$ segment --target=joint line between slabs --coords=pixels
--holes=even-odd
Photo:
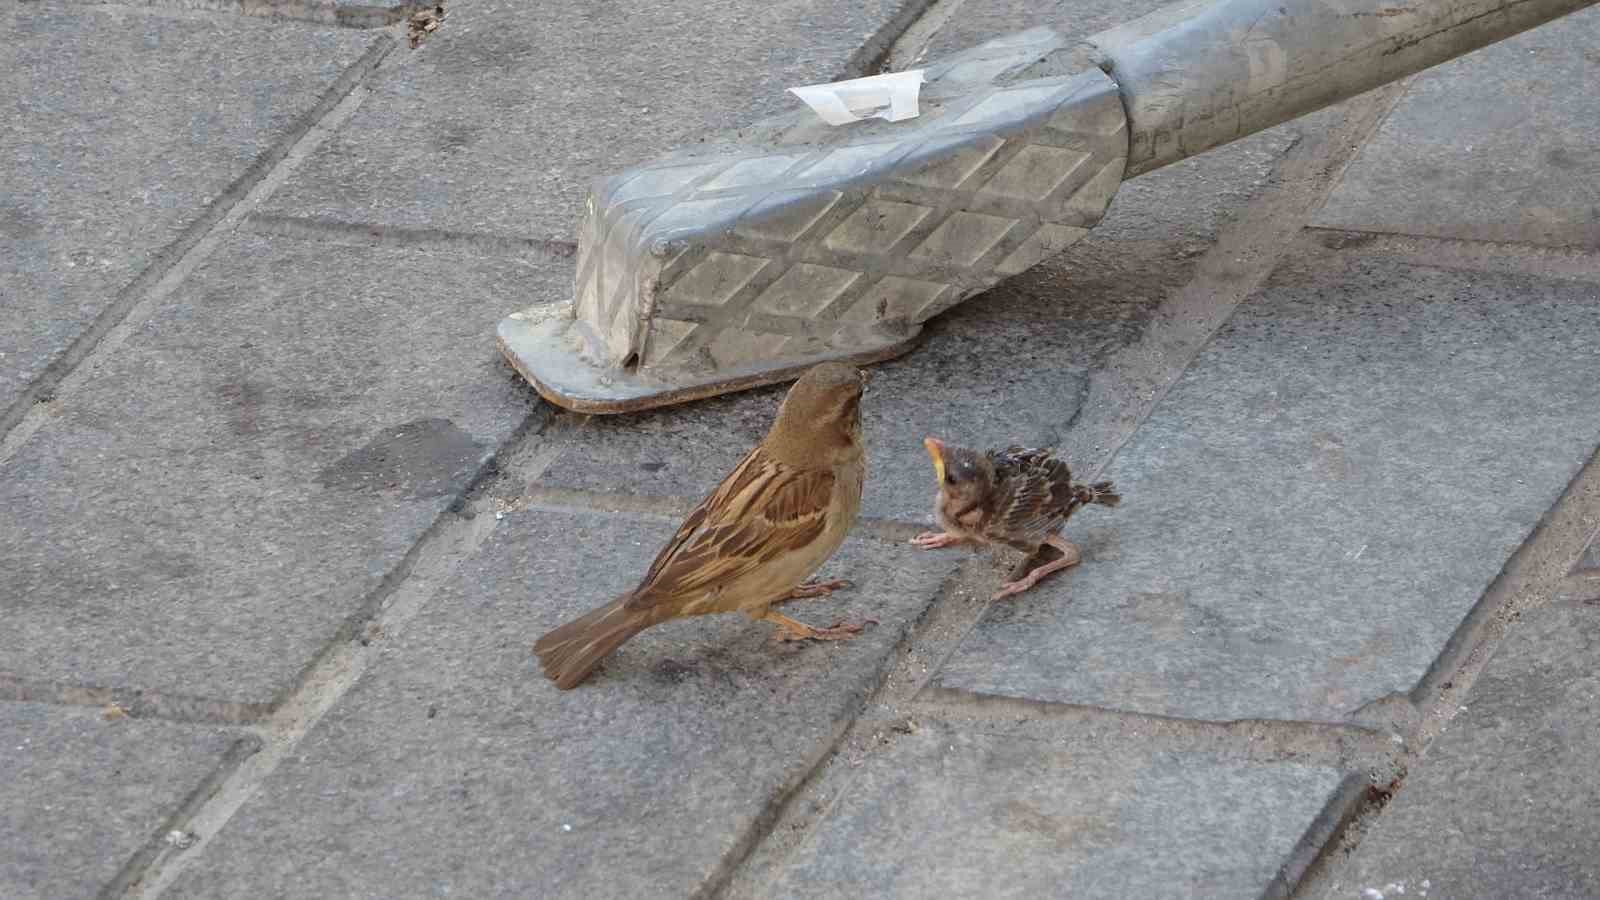
[[[232,741],[219,762],[159,827],[143,847],[127,860],[112,880],[100,892],[98,897],[108,899],[126,896],[140,884],[153,861],[174,846],[166,837],[173,833],[185,833],[185,826],[188,821],[248,759],[260,751],[263,743],[254,735],[244,735]]]
[[[1403,232],[1375,231],[1347,227],[1310,225],[1304,229],[1307,239],[1329,252],[1387,257],[1406,264],[1429,268],[1486,273],[1523,273],[1573,281],[1600,281],[1600,254],[1587,248],[1546,246],[1528,243],[1426,235]]]
[[[0,672],[0,700],[101,709],[109,715],[185,723],[225,726],[247,725],[258,721],[269,713],[272,704],[235,701],[209,697],[89,685],[34,681]]]
[[[160,897],[190,866],[195,865],[211,842],[312,729],[358,683],[382,649],[381,640],[363,644],[340,632],[299,677],[295,689],[263,720],[248,729],[261,740],[261,748],[226,775],[188,819],[185,827],[196,842],[184,849],[163,845],[133,881],[125,896],[146,900]],[[446,509],[414,548],[416,558],[365,619],[384,638],[392,636],[418,615],[459,564],[474,555],[498,526],[491,499],[493,483],[537,478],[559,455],[559,447],[542,444],[542,426],[547,420],[536,410],[529,413],[529,424],[508,440],[485,468],[496,472],[486,490],[468,486],[461,495],[475,495],[468,503],[474,513],[468,518]]]
[[[222,16],[362,31],[374,31],[402,23],[413,13],[433,5],[408,2],[389,7],[369,4],[345,5],[329,0],[267,0],[260,2],[245,0],[68,0],[72,5],[134,10],[166,18]]]
[[[1110,431],[1113,439],[1101,446],[1097,461],[1088,480],[1098,478],[1235,309],[1255,292],[1294,243],[1309,217],[1337,181],[1337,173],[1371,136],[1403,92],[1403,87],[1377,91],[1370,100],[1352,102],[1350,113],[1319,140],[1292,145],[1274,168],[1277,180],[1246,207],[1234,226],[1224,231],[1202,259],[1193,280],[1162,305],[1172,315],[1158,319],[1180,323],[1199,321],[1203,326],[1186,335],[1162,333],[1148,336],[1138,349],[1146,357],[1161,344],[1182,337],[1181,354],[1154,353],[1162,362],[1155,390],[1131,390],[1133,415],[1129,416],[1128,402],[1120,402],[1111,421],[1077,423],[1077,432]],[[864,723],[885,706],[888,679],[871,694],[863,711],[853,719],[831,754],[809,773],[803,786],[821,784],[835,776],[837,752]],[[929,660],[928,674],[907,697],[909,704],[920,705],[933,680],[994,602],[984,601],[946,646],[932,648],[939,658]],[[1359,725],[1328,733],[1311,732],[1314,745],[1334,754],[1341,737],[1365,734]],[[938,618],[952,603],[954,581],[938,592],[923,617],[925,622]],[[1220,257],[1250,256],[1249,277],[1241,279],[1236,271],[1213,271],[1207,262],[1224,269]],[[745,880],[742,871],[761,855],[756,848],[739,864],[720,892]],[[919,640],[928,629],[912,629],[900,665],[918,651]],[[790,812],[781,808],[759,843],[769,841]],[[880,523],[881,534],[895,536],[910,523],[887,521]],[[1119,373],[1130,384],[1151,380],[1148,374],[1136,371]],[[1219,729],[1232,726],[1206,726],[1179,719],[1188,727]],[[961,564],[961,573],[978,563],[970,559]],[[801,817],[799,824],[809,829],[816,821]],[[1224,294],[1230,301],[1217,304],[1215,296]]]
[[[573,242],[555,239],[395,226],[378,223],[355,223],[323,218],[254,213],[240,227],[252,233],[310,241],[324,241],[335,244],[397,248],[429,252],[459,253],[470,252],[493,257],[519,260],[534,259],[556,261],[573,258],[578,246]]]
[[[159,310],[160,305],[235,229],[241,221],[285,181],[289,173],[355,112],[370,91],[365,85],[398,43],[387,35],[376,38],[366,52],[346,69],[287,134],[257,159],[127,286],[118,295],[69,346],[32,381],[8,410],[0,413],[0,463],[6,462],[48,421],[63,399],[76,391],[140,327]]]
[[[884,705],[884,697],[893,692],[893,682],[906,676],[915,646],[935,623],[935,614],[940,603],[959,583],[962,566],[957,566],[937,589],[920,614],[908,624],[879,665],[876,682],[868,687],[857,709],[838,723],[833,733],[793,781],[768,800],[761,814],[723,859],[697,895],[718,898],[740,893],[740,884],[753,861],[760,859],[763,849],[784,822],[806,814],[796,812],[796,805],[807,791],[831,776],[843,751],[849,747],[863,728],[873,725],[871,713]]]
[[[890,46],[885,56],[884,71],[901,71],[922,62],[933,42],[944,27],[959,11],[967,0],[932,0]]]
[[[844,80],[880,73],[885,70],[898,44],[906,37],[940,0],[902,0],[902,4],[892,17],[867,38],[851,55],[833,81]]]
[[[1532,609],[1557,596],[1575,581],[1572,569],[1580,561],[1600,522],[1600,449],[1596,450],[1569,482],[1564,491],[1512,555],[1456,629],[1408,697],[1423,718],[1416,737],[1424,749],[1438,735],[1459,710],[1459,699],[1464,698],[1521,612]]]
[[[1357,723],[1318,722],[1283,719],[1245,719],[1221,720],[1157,714],[1095,705],[1045,701],[936,686],[912,703],[918,713],[954,726],[1015,720],[1019,717],[1063,724],[1110,725],[1127,736],[1149,741],[1153,731],[1169,730],[1167,750],[1218,748],[1197,746],[1203,741],[1211,741],[1221,746],[1249,750],[1253,744],[1263,744],[1268,756],[1304,761],[1320,749],[1328,766],[1348,767],[1350,754],[1337,752],[1341,743],[1363,756],[1393,764],[1406,754],[1407,747],[1402,736]]]
[[[1578,472],[1457,627],[1425,673],[1405,697],[1419,719],[1406,736],[1410,743],[1395,778],[1382,791],[1383,801],[1359,803],[1333,831],[1319,856],[1309,864],[1303,884],[1314,892],[1338,881],[1351,865],[1351,854],[1387,806],[1387,796],[1402,788],[1410,765],[1422,762],[1431,744],[1443,733],[1520,614],[1559,598],[1575,577],[1569,573],[1600,525],[1600,453],[1598,449]]]

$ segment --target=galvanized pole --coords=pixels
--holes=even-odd
[[[909,351],[926,320],[1077,241],[1099,222],[1122,181],[1327,106],[1587,6],[1600,0],[1205,0],[1171,8],[1080,42],[1044,27],[1008,35],[926,66],[920,115],[900,121],[869,120],[831,127],[806,109],[757,124],[595,182],[579,233],[574,303],[560,308],[534,307],[501,321],[498,342],[511,363],[553,403],[589,413],[626,412],[783,381],[824,360],[870,363]]]
[[[1225,0],[1192,4],[1097,35],[1086,42],[1099,52],[1099,66],[1118,83],[1128,117],[1130,142],[1127,177],[1133,177],[1309,113],[1594,4],[1595,0]]]

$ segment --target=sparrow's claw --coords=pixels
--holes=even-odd
[[[844,640],[852,638],[864,630],[866,624],[878,624],[876,620],[868,619],[861,623],[849,623],[842,619],[825,628],[817,628],[770,611],[763,618],[778,625],[779,629],[773,636],[773,640],[779,643],[806,640]]]
[[[828,595],[834,591],[847,589],[854,586],[851,581],[844,579],[835,579],[827,581],[813,581],[804,583],[793,589],[785,599],[790,600],[811,598]]]
[[[946,532],[933,532],[929,531],[918,535],[909,542],[923,549],[937,549],[962,543],[964,539],[957,535]]]
[[[867,624],[877,625],[877,620],[868,619],[858,623],[853,623],[840,619],[831,626],[824,628],[811,628],[809,634],[801,635],[785,634],[784,640],[789,641],[806,639],[817,640],[847,640],[862,632]]]
[[[1045,577],[1055,572],[1078,564],[1082,558],[1081,553],[1077,547],[1058,535],[1052,535],[1045,539],[1047,543],[1060,549],[1063,555],[1054,561],[1039,565],[1022,578],[1002,583],[1000,590],[991,596],[991,600],[997,600],[1026,591],[1034,586]]]
[[[991,597],[992,602],[1007,597],[1024,592],[1035,585],[1037,581],[1030,578],[1025,578],[1015,581],[1001,583],[1001,587]]]

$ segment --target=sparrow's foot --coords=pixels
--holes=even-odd
[[[935,549],[942,548],[963,543],[963,538],[957,535],[946,532],[933,532],[929,531],[918,535],[909,542],[923,549]]]
[[[1022,578],[1002,583],[1000,588],[990,599],[997,600],[1029,590],[1045,577],[1055,572],[1077,564],[1082,560],[1081,552],[1076,546],[1058,535],[1050,535],[1045,541],[1060,550],[1063,554],[1060,558],[1036,567]]]
[[[828,595],[837,590],[843,590],[853,587],[853,583],[845,579],[835,579],[827,581],[812,581],[804,583],[794,588],[784,600],[789,600],[813,598]]]
[[[877,624],[876,620],[866,620],[862,623],[848,623],[841,619],[831,626],[824,628],[817,628],[768,610],[762,618],[777,625],[778,629],[773,636],[775,642],[786,642],[806,640],[844,640],[852,638],[863,631],[865,624]]]

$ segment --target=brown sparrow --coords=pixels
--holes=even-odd
[[[781,615],[771,607],[790,599],[821,595],[849,584],[843,581],[801,584],[839,548],[859,512],[865,473],[865,454],[859,408],[865,384],[861,372],[841,363],[824,363],[807,371],[785,397],[770,432],[686,518],[633,590],[540,638],[534,646],[545,674],[563,691],[579,684],[606,655],[647,627],[672,619],[737,610],[778,625],[780,640],[841,639],[855,635],[863,626],[839,622],[828,628],[816,628]]]
[[[1021,578],[1003,583],[992,600],[1026,591],[1044,577],[1081,561],[1080,550],[1056,532],[1081,505],[1096,504],[1113,507],[1121,502],[1110,481],[1089,485],[1073,482],[1067,464],[1051,456],[1047,450],[1016,447],[983,453],[949,445],[931,437],[923,441],[934,465],[939,491],[935,507],[936,520],[945,531],[924,533],[911,540],[913,544],[928,549],[968,543],[987,545],[1002,544],[1025,552],[1030,560],[1046,543],[1061,551],[1061,558],[1038,565]]]

